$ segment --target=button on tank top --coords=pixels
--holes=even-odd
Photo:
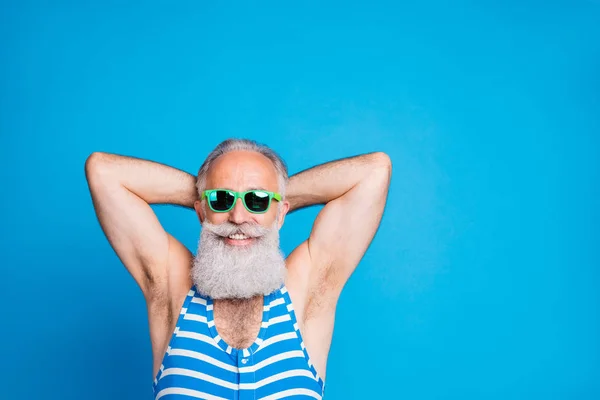
[[[159,371],[153,383],[155,400],[186,400],[197,399],[232,400],[323,399],[324,383],[311,362],[300,333],[291,300],[286,287],[282,287],[264,298],[262,323],[258,336],[249,348],[241,349],[232,348],[219,336],[214,323],[212,299],[199,294],[193,286],[184,302],[173,334]]]

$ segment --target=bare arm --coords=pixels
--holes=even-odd
[[[314,274],[320,278],[325,277],[329,280],[328,285],[335,292],[339,292],[362,258],[378,229],[386,202],[391,175],[391,161],[385,153],[376,152],[330,162],[309,169],[292,176],[289,183],[287,199],[290,203],[290,211],[317,204],[326,204],[315,220],[307,245],[312,267],[321,273]]]
[[[169,234],[165,232],[149,204],[172,204],[192,208],[196,199],[195,176],[162,164],[136,158],[106,153],[96,152],[87,157],[85,167],[86,177],[98,220],[108,240],[120,259],[139,285],[148,300],[157,290],[167,289],[167,269],[170,248],[179,245]]]

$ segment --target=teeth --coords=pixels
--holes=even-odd
[[[249,237],[243,234],[234,234],[229,236],[230,239],[238,240],[242,240],[250,238]]]

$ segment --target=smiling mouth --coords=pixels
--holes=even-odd
[[[243,246],[251,244],[255,239],[255,238],[239,233],[235,234],[233,234],[222,238],[227,244],[235,246]]]
[[[240,233],[235,233],[237,234],[233,234],[227,237],[230,239],[235,240],[243,240],[250,239],[250,237],[244,234]]]

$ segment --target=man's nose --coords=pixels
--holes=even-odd
[[[241,198],[238,198],[232,209],[229,214],[229,220],[236,224],[240,224],[248,221],[249,217],[249,214],[245,207]]]

